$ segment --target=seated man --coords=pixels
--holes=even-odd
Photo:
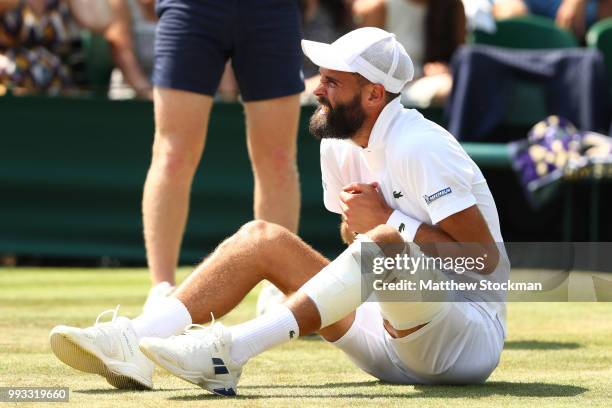
[[[331,45],[304,41],[304,53],[320,67],[321,82],[315,92],[320,105],[309,122],[312,135],[322,138],[321,155],[325,206],[342,215],[342,235],[350,246],[331,263],[284,227],[261,221],[250,222],[219,246],[169,298],[131,321],[114,313],[112,321],[81,329],[58,325],[49,335],[53,352],[63,362],[82,371],[100,374],[117,388],[152,388],[152,360],[176,375],[219,395],[235,395],[242,367],[250,358],[284,342],[316,331],[347,354],[363,370],[384,381],[405,384],[483,383],[497,365],[503,347],[505,310],[504,302],[492,302],[457,291],[452,302],[364,302],[361,293],[361,255],[363,243],[415,244],[425,248],[427,243],[446,243],[434,255],[447,255],[465,242],[474,243],[488,255],[481,273],[493,277],[509,267],[505,251],[498,251],[494,243],[502,241],[495,204],[482,173],[450,134],[418,113],[401,107],[398,94],[414,74],[411,59],[392,34],[378,28],[362,28],[346,34]],[[196,330],[191,323],[204,323],[230,312],[263,278],[270,281],[289,296],[285,303],[250,321],[228,328],[217,322],[208,328]]]

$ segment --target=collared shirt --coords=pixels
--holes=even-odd
[[[341,214],[339,195],[343,187],[353,182],[369,183],[376,181],[388,205],[395,210],[388,224],[398,227],[405,216],[432,225],[477,203],[496,242],[503,242],[495,203],[481,171],[453,136],[440,126],[426,119],[416,110],[403,108],[398,97],[385,107],[376,121],[371,133],[367,147],[363,148],[349,140],[325,139],[321,142],[321,165],[324,194],[324,204],[329,211]]]
[[[343,187],[353,182],[364,183],[377,182],[385,201],[394,211],[386,223],[397,228],[406,241],[412,241],[419,223],[434,225],[444,219],[473,205],[477,205],[484,218],[495,241],[503,243],[496,206],[483,174],[455,138],[442,127],[426,119],[417,110],[404,108],[397,97],[385,107],[377,119],[371,133],[367,147],[363,148],[350,140],[325,139],[320,143],[324,204],[329,211],[341,214],[339,195]],[[504,270],[497,271],[487,277],[503,280],[508,278],[509,267],[505,253],[502,254]],[[505,309],[502,304],[493,307],[501,316],[505,315]],[[403,228],[407,225],[414,224],[417,220],[414,232]],[[472,279],[480,279],[475,274]]]

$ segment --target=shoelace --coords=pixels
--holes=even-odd
[[[114,322],[117,317],[120,306],[119,304],[118,304],[115,309],[109,309],[104,311],[100,313],[96,319],[95,326],[102,324],[101,322],[100,324],[100,319],[104,316],[110,313],[114,314],[113,315],[112,319],[110,321],[111,323]]]
[[[222,345],[224,345],[223,341],[222,330],[220,325],[216,324],[214,316],[211,311],[211,323],[207,326],[202,325],[198,324],[191,324],[185,327],[185,335],[194,335],[200,338],[206,346],[210,346],[217,342]]]
[[[108,348],[107,350],[110,354],[114,354],[117,350],[117,342],[112,340],[113,339],[114,329],[112,324],[117,318],[120,305],[117,305],[116,308],[103,311],[97,317],[94,326],[84,330],[92,331],[91,334],[97,337],[101,333],[104,337],[106,344]],[[105,316],[112,313],[112,320],[105,322],[99,321]]]

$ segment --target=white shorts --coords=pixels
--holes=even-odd
[[[483,383],[497,366],[503,348],[504,334],[502,326],[494,313],[481,303],[469,302],[451,302],[424,327],[405,337],[396,339],[392,338],[383,326],[383,320],[378,302],[367,302],[358,307],[354,323],[344,336],[332,344],[343,350],[356,365],[366,372],[385,382],[404,384],[476,384]]]

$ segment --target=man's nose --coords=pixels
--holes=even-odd
[[[325,94],[325,92],[324,87],[322,83],[319,83],[317,87],[313,90],[313,95],[318,96],[316,97],[324,96]]]

